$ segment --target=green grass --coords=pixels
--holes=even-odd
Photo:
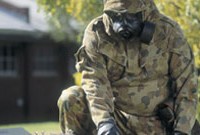
[[[0,125],[0,129],[3,128],[17,128],[19,127],[24,128],[24,129],[32,134],[45,132],[46,133],[61,133],[60,126],[59,128],[59,123],[57,122],[42,122],[40,123],[28,123],[12,124],[4,125]]]

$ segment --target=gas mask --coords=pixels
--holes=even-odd
[[[118,34],[123,38],[121,39],[128,40],[134,37],[138,37],[143,43],[149,44],[153,37],[153,36],[155,29],[155,24],[154,24],[150,22],[143,22],[142,19],[142,14],[140,13],[132,14],[134,13],[126,13],[128,12],[121,13],[110,11],[105,11],[106,14],[111,18],[113,31]]]

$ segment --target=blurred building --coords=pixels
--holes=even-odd
[[[37,11],[38,9],[36,2],[33,0],[1,0],[0,3],[0,124],[5,123],[50,120],[58,120],[57,100],[62,90],[68,86],[73,84],[72,74],[74,65],[73,54],[75,50],[70,44],[74,43],[66,43],[66,44],[54,42],[49,36],[48,31],[48,25],[44,17],[43,13]]]

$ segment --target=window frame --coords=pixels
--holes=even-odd
[[[0,45],[0,77],[15,77],[19,75],[19,69],[18,71],[19,67],[18,62],[19,62],[17,56],[17,46],[13,43],[2,43],[4,44]]]

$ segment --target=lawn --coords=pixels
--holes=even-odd
[[[42,122],[40,123],[28,123],[12,124],[4,125],[0,125],[0,129],[5,128],[16,128],[20,127],[23,128],[27,131],[32,134],[39,135],[51,135],[60,134],[61,130],[60,131],[59,123],[57,122]]]

